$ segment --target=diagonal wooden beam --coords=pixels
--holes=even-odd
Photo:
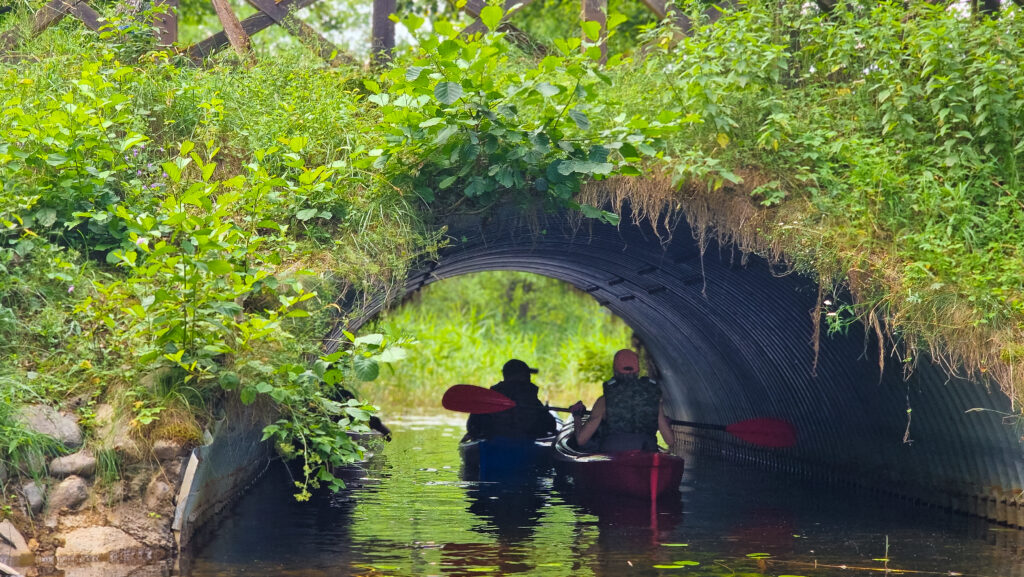
[[[522,30],[509,23],[504,17],[498,29],[506,34],[507,38],[526,52],[541,56],[545,55],[549,50]],[[480,18],[480,12],[487,4],[482,0],[468,0],[463,10],[476,19],[462,31],[460,35],[469,36],[486,32],[487,28]],[[505,15],[512,8],[517,5],[525,6],[533,2],[533,0],[506,0],[504,8]]]
[[[33,14],[32,28],[29,34],[33,37],[55,24],[65,17],[70,12],[64,0],[50,0]],[[0,36],[0,48],[7,50],[11,50],[22,42],[23,38],[20,30],[16,28],[6,32]]]
[[[31,29],[29,33],[30,37],[35,37],[50,27],[58,23],[66,16],[71,15],[80,20],[89,28],[94,31],[98,31],[104,24],[102,17],[84,0],[50,0],[34,13]],[[19,30],[14,29],[6,32],[0,36],[0,49],[11,50],[24,40]]]
[[[251,66],[255,65],[256,61],[252,48],[250,39],[243,29],[239,20],[229,4],[228,0],[211,0],[218,18],[228,39],[230,44],[238,55],[247,65]]]
[[[294,10],[290,10],[274,0],[246,0],[249,4],[265,13],[325,60],[335,64],[346,61],[355,63],[354,59],[343,53],[332,43],[325,38],[308,24],[295,16]]]
[[[80,20],[92,31],[99,31],[105,25],[106,21],[91,7],[83,0],[70,2],[70,14]]]
[[[189,47],[185,53],[188,59],[197,64],[201,64],[203,60],[231,44],[227,35],[223,30]],[[276,24],[274,20],[264,12],[260,11],[240,22],[245,33],[251,36]],[[282,0],[276,4],[281,7],[287,8],[294,4],[296,12],[314,3],[318,0]]]

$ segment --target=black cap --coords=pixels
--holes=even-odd
[[[517,359],[512,359],[505,363],[502,369],[503,378],[507,379],[517,377],[528,377],[529,374],[538,374],[538,369],[529,367],[524,361]]]

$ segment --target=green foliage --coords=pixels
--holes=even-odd
[[[617,216],[594,207],[581,207],[574,199],[584,181],[638,172],[632,164],[656,152],[651,144],[654,132],[649,121],[621,118],[603,122],[592,121],[590,116],[606,114],[595,98],[612,80],[594,64],[601,51],[580,52],[578,38],[559,42],[560,55],[549,55],[537,64],[524,64],[500,34],[488,34],[478,39],[465,39],[450,22],[434,21],[432,33],[421,35],[415,48],[395,67],[382,74],[381,82],[366,80],[364,84],[372,94],[366,99],[380,107],[384,142],[368,151],[359,166],[385,171],[397,185],[414,190],[428,204],[452,205],[468,200],[474,206],[488,206],[503,198],[549,207],[568,206],[582,209],[585,215],[616,223]],[[501,9],[491,5],[483,16],[493,29],[501,19]],[[423,20],[413,16],[403,21],[410,30],[417,29]],[[666,133],[670,126],[656,121]]]
[[[372,406],[360,401],[340,415],[322,391],[297,378],[306,371],[293,363],[317,347],[327,327],[338,321],[326,303],[345,286],[371,291],[403,278],[408,262],[430,248],[400,195],[352,168],[345,157],[353,142],[336,125],[358,121],[341,115],[336,98],[346,78],[300,66],[281,80],[278,68],[242,73],[181,69],[161,59],[128,67],[117,59],[127,53],[121,37],[83,45],[64,37],[71,57],[0,69],[0,91],[8,101],[0,121],[0,243],[0,329],[5,363],[39,377],[31,389],[56,404],[73,392],[86,392],[91,400],[119,404],[143,436],[185,430],[188,442],[225,396],[238,395],[246,403],[260,402],[270,417],[288,420],[288,435],[277,434],[279,447],[289,443],[311,473],[301,492],[321,481],[338,487],[332,468],[357,458],[361,450],[348,440],[346,430],[364,431]],[[357,337],[343,380],[372,380],[378,364],[400,359],[400,350],[371,337]],[[3,421],[13,460],[45,440],[22,434]],[[265,89],[271,78],[285,87],[277,99],[253,98],[252,91]],[[61,386],[48,386],[50,374],[62,374]],[[118,475],[115,463],[105,471]]]
[[[541,381],[565,402],[594,396],[575,387],[600,380],[602,359],[625,344],[624,327],[579,305],[588,298],[533,278],[509,276],[493,287],[473,276],[430,288],[430,307],[384,321],[389,337],[350,335],[342,351],[307,368],[296,364],[339,319],[333,299],[347,291],[395,294],[412,262],[437,250],[442,233],[422,224],[433,217],[505,203],[580,211],[584,216],[617,222],[607,206],[579,194],[588,181],[668,174],[682,194],[655,181],[662,206],[706,206],[725,214],[724,194],[750,195],[762,212],[730,231],[747,248],[783,255],[800,271],[814,274],[844,301],[824,307],[829,331],[881,316],[913,346],[918,338],[983,370],[997,363],[1021,367],[1020,334],[1024,326],[1024,198],[1019,177],[1024,102],[1020,11],[1010,9],[998,20],[974,19],[925,3],[840,3],[827,13],[799,3],[749,4],[677,42],[674,30],[651,28],[625,4],[612,4],[613,48],[628,37],[651,43],[643,61],[615,55],[601,68],[596,47],[582,45],[577,17],[552,18],[541,1],[510,18],[550,39],[553,54],[532,60],[492,31],[474,39],[460,36],[456,24],[440,19],[424,34],[418,16],[403,20],[418,41],[381,72],[327,67],[307,51],[279,48],[253,68],[232,67],[229,52],[205,68],[180,66],[174,59],[144,52],[152,41],[148,18],[120,20],[97,36],[62,25],[25,44],[23,61],[0,64],[0,351],[4,375],[31,376],[32,398],[58,402],[74,392],[98,402],[120,394],[144,432],[188,414],[201,421],[211,402],[230,394],[267,407],[276,423],[267,432],[284,453],[305,456],[301,496],[321,482],[337,487],[331,468],[358,455],[343,431],[363,427],[370,405],[337,398],[342,388],[383,375],[382,396],[399,389],[393,383],[425,383],[394,395],[430,407],[455,380],[488,384],[508,357],[521,356],[544,369]],[[12,440],[4,458],[23,460],[43,442],[17,431],[8,409],[30,398],[14,392],[0,423]],[[387,371],[414,338],[426,361]],[[170,367],[174,379],[147,385],[139,376]],[[202,3],[184,2],[186,20],[210,18]],[[508,15],[494,5],[483,16],[492,30]],[[697,223],[720,227],[730,216],[716,213]],[[635,205],[654,204],[638,191]]]
[[[31,78],[17,78],[15,70],[9,70],[6,85],[14,89],[5,93],[4,113],[0,119],[0,191],[5,197],[0,221],[8,227],[20,227],[78,244],[93,250],[104,250],[114,244],[119,231],[110,229],[107,222],[95,219],[83,226],[82,214],[118,201],[122,184],[119,180],[129,174],[130,155],[148,139],[133,131],[129,97],[118,90],[113,82],[131,73],[130,69],[109,61],[95,61],[84,66],[79,75],[67,83],[67,91],[61,94],[47,94],[41,99],[33,98]],[[12,240],[15,252],[23,257],[39,242],[32,236]]]
[[[615,78],[619,85],[635,88],[621,99],[626,114],[645,108],[682,119],[681,131],[667,137],[663,165],[685,189],[747,193],[764,207],[778,207],[779,219],[766,212],[758,231],[733,230],[749,248],[775,254],[780,247],[797,270],[814,274],[849,306],[827,320],[835,330],[848,321],[884,317],[910,351],[921,344],[945,351],[981,374],[1002,360],[1001,350],[1018,340],[1024,321],[1024,298],[1020,272],[1024,267],[1024,199],[1019,176],[1024,103],[1020,11],[1010,9],[999,19],[972,19],[939,5],[841,2],[827,14],[800,4],[748,4],[709,26],[698,26],[686,41],[673,45],[668,30],[660,34],[660,49],[643,63]],[[1012,380],[1015,372],[1005,368],[998,378]]]
[[[455,383],[468,383],[487,386],[501,380],[501,366],[511,358],[520,358],[541,371],[535,378],[541,389],[541,398],[565,406],[579,399],[591,401],[598,396],[600,383],[610,376],[611,358],[615,351],[629,345],[630,333],[626,325],[597,304],[592,297],[554,279],[525,273],[489,272],[453,278],[425,287],[415,299],[384,315],[379,324],[388,334],[407,335],[418,340],[409,360],[382,374],[374,387],[381,404],[436,409],[444,391]]]

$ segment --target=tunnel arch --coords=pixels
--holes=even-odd
[[[823,336],[816,355],[812,342],[818,287],[812,280],[777,270],[763,259],[711,242],[702,251],[685,220],[676,224],[670,238],[625,214],[619,227],[584,221],[565,213],[534,215],[509,207],[488,216],[461,216],[447,219],[451,244],[407,278],[406,295],[444,278],[492,270],[517,270],[556,278],[585,291],[626,322],[641,337],[660,370],[670,415],[678,419],[715,423],[728,423],[759,416],[783,418],[795,423],[800,440],[795,448],[765,451],[718,432],[682,430],[677,450],[726,456],[796,473],[860,485],[1016,526],[1024,526],[1024,459],[1019,434],[1002,419],[1013,411],[1006,395],[979,383],[950,377],[936,365],[922,360],[909,379],[905,379],[898,359],[891,357],[880,371],[874,338],[855,325],[845,335]],[[377,297],[347,327],[356,328],[378,314],[386,303]],[[326,337],[328,351],[337,346],[340,327]]]

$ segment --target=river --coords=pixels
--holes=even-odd
[[[635,502],[612,499],[581,499],[550,476],[539,476],[512,487],[461,479],[457,444],[464,422],[447,417],[409,417],[390,421],[395,439],[348,476],[349,488],[338,494],[318,494],[308,503],[294,502],[287,469],[275,461],[265,475],[216,527],[205,533],[195,551],[183,558],[177,574],[188,577],[295,576],[475,576],[498,575],[551,576],[768,576],[843,577],[895,574],[927,576],[1024,577],[1024,532],[852,489],[819,484],[706,457],[689,457],[679,497],[660,503],[656,511]]]

